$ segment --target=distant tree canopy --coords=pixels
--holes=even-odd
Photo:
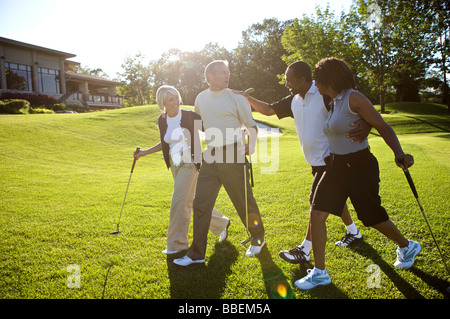
[[[118,74],[119,80],[127,84],[118,90],[129,106],[155,103],[154,94],[157,88],[164,84],[173,85],[180,91],[184,104],[193,104],[197,94],[207,87],[204,77],[204,69],[209,62],[216,59],[228,59],[231,73],[230,88],[243,90],[250,87],[256,88],[255,97],[270,103],[288,94],[284,85],[284,73],[287,65],[297,60],[304,60],[314,69],[316,63],[322,58],[333,56],[345,59],[355,73],[358,89],[371,99],[374,104],[381,104],[383,112],[385,102],[430,100],[450,105],[448,79],[450,60],[450,8],[447,0],[400,0],[396,1],[384,0],[369,1],[365,0],[354,0],[349,12],[342,12],[339,17],[327,7],[323,9],[317,6],[315,14],[281,22],[274,17],[252,25],[242,33],[242,39],[235,50],[228,51],[217,43],[209,43],[200,51],[188,52],[172,49],[166,52],[157,60],[144,64],[144,55],[140,53],[125,59],[122,65],[123,72]]]

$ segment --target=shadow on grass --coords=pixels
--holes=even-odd
[[[374,264],[378,265],[381,271],[383,271],[399,290],[407,299],[423,299],[424,297],[411,285],[399,275],[397,273],[393,266],[384,261],[375,249],[370,245],[364,241],[360,241],[357,245],[351,246],[349,248],[361,255],[372,260]]]
[[[260,261],[264,281],[268,297],[268,298],[273,299],[295,299],[295,296],[290,284],[288,283],[287,279],[281,269],[275,264],[269,251],[266,244],[261,251],[256,257]]]
[[[450,121],[446,120],[435,121],[434,123],[430,122],[418,117],[419,116],[403,115],[403,116],[417,121],[421,123],[432,127],[438,130],[436,132],[442,131],[446,132],[450,132],[449,127]]]
[[[430,275],[417,268],[413,267],[412,269],[411,267],[411,272],[415,274],[418,278],[419,277],[426,283],[431,287],[432,287],[438,291],[443,295],[445,299],[450,299],[450,293],[446,290],[449,286],[449,282],[443,279],[438,278]]]
[[[174,264],[173,260],[184,256],[187,251],[177,254],[167,256],[167,264],[170,283],[170,291],[172,299],[219,299],[221,296],[225,287],[225,281],[231,271],[231,267],[237,259],[239,254],[236,248],[226,241],[222,243],[216,243],[213,254],[209,258],[207,265],[203,264],[194,264],[188,267],[182,267]]]

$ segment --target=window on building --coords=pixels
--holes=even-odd
[[[5,62],[5,69],[7,84],[7,89],[12,90],[29,91],[33,91],[32,80],[32,67],[27,65]]]
[[[60,75],[59,70],[38,67],[39,88],[42,93],[48,93],[59,94],[60,92]]]

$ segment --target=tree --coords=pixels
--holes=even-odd
[[[397,100],[404,100],[408,95],[410,100],[417,100],[419,85],[425,77],[429,46],[430,42],[427,29],[428,25],[420,10],[420,0],[400,0],[396,1],[382,0],[373,1],[357,0],[347,17],[347,23],[354,31],[354,35],[358,41],[365,63],[366,71],[364,75],[372,86],[377,90],[382,114],[385,110],[386,94],[388,90],[397,89]]]
[[[449,86],[447,82],[447,75],[449,71],[450,57],[450,5],[448,1],[442,0],[430,0],[423,3],[422,9],[426,20],[430,22],[431,26],[430,31],[434,40],[434,45],[432,52],[433,56],[432,65],[436,67],[440,74],[438,87],[442,92],[442,103],[447,104],[449,113],[450,111],[450,105]]]
[[[90,69],[89,67],[85,66],[84,67],[80,66],[75,66],[71,68],[73,71],[77,73],[90,75],[107,79],[110,79],[108,75],[100,68],[94,69]]]
[[[238,89],[244,90],[250,87],[256,88],[255,96],[266,101],[276,101],[288,93],[279,83],[278,76],[284,73],[287,65],[282,58],[287,53],[281,42],[285,27],[291,23],[290,21],[281,22],[273,18],[271,19],[266,19],[261,23],[254,24],[242,33],[242,40],[234,51],[234,57],[231,72],[231,85]]]
[[[313,71],[317,62],[326,57],[336,57],[344,59],[350,66],[357,77],[361,72],[361,51],[351,29],[347,25],[346,16],[342,13],[342,17],[338,19],[328,6],[323,10],[317,5],[315,15],[308,16],[304,15],[301,19],[295,19],[292,24],[287,26],[282,38],[282,43],[287,53],[282,59],[288,64],[298,60],[308,63]]]
[[[120,74],[118,74],[121,81],[126,83],[126,85],[118,88],[118,93],[123,95],[128,105],[142,105],[154,103],[154,97],[153,99],[154,92],[153,90],[151,73],[149,67],[144,65],[143,61],[145,57],[142,53],[138,53],[133,57],[127,56],[122,65],[124,72]]]

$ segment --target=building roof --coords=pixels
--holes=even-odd
[[[69,70],[64,72],[66,76],[66,81],[70,81],[71,79],[75,80],[79,80],[92,82],[100,84],[105,84],[111,86],[120,86],[125,85],[125,83],[114,81],[107,79],[90,75],[88,74],[77,73]]]
[[[30,49],[43,52],[57,55],[62,56],[66,58],[72,58],[77,56],[74,54],[69,53],[61,51],[51,49],[35,45],[22,42],[2,37],[0,37],[0,43],[5,43],[13,46]]]

